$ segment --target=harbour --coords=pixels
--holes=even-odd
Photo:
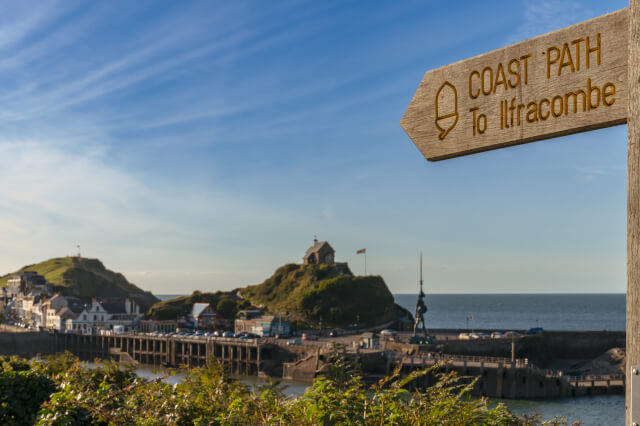
[[[459,376],[479,377],[471,395],[499,398],[524,399],[578,396],[605,393],[623,393],[625,377],[616,371],[597,374],[569,375],[552,368],[560,360],[579,360],[596,355],[607,348],[619,346],[624,340],[624,332],[548,332],[541,336],[522,336],[517,339],[484,340],[474,341],[455,339],[437,340],[436,344],[418,345],[401,342],[410,336],[402,336],[365,346],[355,344],[363,341],[363,335],[344,336],[339,338],[324,337],[320,340],[298,345],[289,345],[285,339],[246,339],[150,335],[146,333],[128,333],[120,335],[87,335],[71,333],[0,333],[3,353],[31,356],[68,351],[86,362],[98,358],[139,365],[179,367],[191,368],[203,366],[212,359],[217,360],[233,374],[252,376],[266,376],[311,382],[322,370],[333,343],[342,343],[347,349],[347,354],[360,368],[365,379],[390,374],[398,368],[404,374],[439,365],[446,371],[455,370]],[[433,382],[433,376],[426,375],[416,386],[425,388]]]
[[[448,350],[453,350],[457,344],[465,344],[454,339],[459,333],[475,331],[484,332],[500,329],[508,330],[495,325],[511,324],[511,329],[521,330],[538,324],[544,328],[548,340],[560,346],[572,335],[574,343],[594,341],[603,336],[622,342],[624,338],[624,294],[604,295],[583,294],[571,295],[451,295],[427,294],[426,298],[429,310],[425,316],[426,327],[439,339],[449,343]],[[566,397],[519,399],[511,399],[507,387],[505,398],[491,398],[495,403],[502,402],[518,415],[535,412],[541,414],[543,420],[559,415],[566,416],[570,421],[581,420],[584,425],[624,425],[624,396],[620,394],[597,393],[578,397]],[[24,337],[17,337],[18,333],[4,333],[0,337],[0,348],[24,356],[33,355],[33,351],[45,354],[53,348],[51,336],[46,333],[23,333]],[[162,363],[169,359],[165,354],[165,358],[146,363],[141,363],[135,368],[145,377],[153,377],[152,371],[167,371]],[[300,396],[309,385],[309,381],[297,381],[281,378],[281,382],[289,396]],[[493,357],[510,358],[509,344],[496,345],[485,341],[475,341],[475,346],[479,352],[482,347],[499,348],[499,352],[494,352]],[[237,376],[251,387],[261,386],[266,383],[264,376]],[[393,295],[399,304],[415,305],[417,294],[409,295]],[[193,366],[200,362],[195,348],[195,356],[181,358],[186,365],[191,358]],[[555,331],[564,328],[576,328],[580,325],[593,331]],[[81,357],[91,361],[99,351],[85,352]],[[467,366],[468,373],[480,367],[469,362]],[[309,344],[326,344],[326,338],[321,338],[319,342],[309,342]],[[150,356],[139,348],[137,357]],[[469,320],[469,329],[465,328],[468,316],[473,316],[474,320]],[[158,341],[162,339],[148,337],[148,341]],[[172,380],[179,380],[182,373],[177,374]],[[491,353],[485,350],[483,356],[490,357]],[[495,317],[503,318],[501,323],[496,322]],[[193,340],[198,344],[203,352],[201,341]],[[601,332],[606,327],[614,332]],[[421,363],[414,358],[414,366]],[[129,343],[129,348],[135,348],[135,344]],[[593,345],[594,352],[600,349]]]

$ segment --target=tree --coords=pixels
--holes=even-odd
[[[230,319],[234,318],[237,311],[237,305],[235,301],[231,298],[225,297],[220,300],[217,304],[216,309],[221,316],[226,319]]]

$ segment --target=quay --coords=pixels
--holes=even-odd
[[[289,355],[278,346],[258,339],[208,338],[156,336],[151,336],[138,333],[126,333],[128,334],[108,335],[54,334],[57,352],[68,350],[82,360],[92,360],[96,358],[112,358],[120,362],[160,366],[184,367],[188,368],[204,366],[210,359],[215,358],[234,374],[256,376],[262,373],[270,375],[281,374],[282,362],[291,360],[294,355]]]
[[[282,363],[295,360],[296,354],[287,351],[277,345],[260,339],[200,338],[177,336],[152,336],[140,333],[127,333],[115,335],[92,335],[37,332],[13,333],[0,332],[0,355],[16,355],[29,358],[40,355],[48,355],[68,351],[84,361],[92,361],[97,358],[104,359],[113,359],[119,362],[155,366],[184,367],[188,368],[204,366],[209,360],[215,358],[233,374],[255,376],[263,374],[276,377],[282,377]]]
[[[68,351],[85,361],[92,361],[97,358],[110,359],[125,363],[189,368],[202,366],[212,359],[216,359],[233,374],[252,376],[266,376],[310,382],[322,373],[327,361],[329,342],[345,341],[346,335],[338,339],[323,339],[301,345],[287,345],[284,340],[149,335],[142,333],[129,333],[106,335],[93,335],[33,332],[16,333],[0,332],[0,355],[15,355],[30,357]],[[459,342],[450,339],[447,344],[433,348],[421,345],[386,342],[377,349],[348,348],[347,354],[361,370],[366,381],[389,375],[398,367],[403,374],[441,364],[441,372],[455,371],[466,380],[478,378],[472,391],[472,395],[513,399],[566,397],[606,393],[624,393],[625,377],[619,374],[574,376],[546,368],[535,360],[541,348],[530,352],[534,359],[514,353],[515,357],[452,353],[445,349],[457,349],[463,343],[482,353],[491,352],[484,346],[493,345],[493,351],[505,353],[504,342]],[[413,384],[418,388],[425,388],[436,381],[435,374],[427,374]],[[520,344],[522,348],[542,343],[540,338],[523,338]],[[584,349],[583,338],[578,338],[576,348]]]
[[[437,364],[443,365],[444,373],[453,370],[461,376],[473,378],[478,378],[471,393],[476,396],[484,396],[505,399],[518,399],[549,398],[579,396],[597,394],[624,393],[624,374],[592,376],[564,376],[562,372],[539,368],[533,365],[526,359],[518,359],[512,360],[508,358],[434,354],[430,356],[412,357],[390,360],[388,367],[389,371],[399,365],[405,375],[412,371],[431,367]],[[422,377],[414,386],[420,388],[426,388],[435,382],[435,377],[429,374]]]

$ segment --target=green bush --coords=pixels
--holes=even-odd
[[[217,312],[225,319],[233,319],[235,316],[238,310],[236,301],[226,297],[219,301],[216,307]]]
[[[233,298],[229,292],[224,292],[220,291],[213,293],[203,293],[199,291],[195,291],[190,295],[176,298],[156,303],[149,310],[147,315],[150,319],[157,320],[175,320],[180,317],[185,316],[190,312],[194,303],[208,303],[218,311],[224,318],[233,319],[238,310],[251,308],[251,304],[247,301]],[[220,313],[220,307],[224,311]],[[222,301],[223,305],[219,305]]]
[[[51,394],[55,389],[54,383],[46,376],[34,371],[17,371],[9,370],[0,373],[0,424],[5,425],[31,425],[35,419],[38,410],[42,403],[48,400]]]
[[[31,363],[26,359],[15,356],[0,356],[0,372],[13,371],[27,371],[31,369]]]
[[[43,362],[16,362],[20,366],[29,363],[32,369],[25,371],[6,370],[0,373],[0,424],[5,425],[145,425],[343,425],[529,425],[540,424],[537,416],[518,418],[502,405],[489,406],[486,398],[470,398],[470,392],[474,383],[450,373],[439,373],[437,367],[415,372],[405,377],[400,377],[399,370],[370,387],[364,385],[357,370],[348,361],[344,346],[334,346],[324,372],[302,396],[295,398],[285,396],[279,381],[271,380],[253,393],[243,384],[231,378],[221,365],[214,360],[205,367],[190,370],[182,383],[172,385],[162,378],[148,380],[137,377],[133,370],[111,361],[101,362],[94,368],[89,368],[68,354],[49,359],[52,366],[45,367]],[[409,392],[408,388],[425,374],[434,374],[440,381],[423,392]],[[567,424],[561,419],[554,419],[548,425]]]

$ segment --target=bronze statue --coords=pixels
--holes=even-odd
[[[424,320],[424,315],[427,311],[427,307],[424,301],[425,295],[423,291],[422,262],[422,251],[420,257],[420,292],[418,296],[418,299],[415,312],[415,318],[413,330],[413,337],[417,336],[418,327],[420,327],[424,336],[427,337],[427,332]]]

